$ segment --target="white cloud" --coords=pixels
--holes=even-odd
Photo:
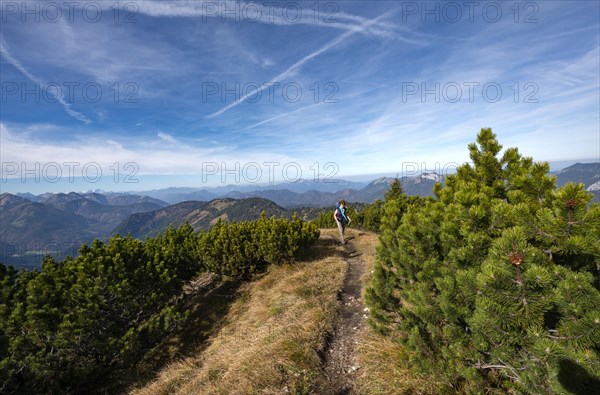
[[[336,9],[336,4],[332,2],[327,9],[327,4],[317,6],[311,3],[293,3],[281,8],[278,3],[267,3],[232,1],[138,1],[126,3],[135,3],[138,12],[155,17],[192,17],[199,18],[203,21],[213,18],[223,21],[237,22],[260,23],[272,25],[315,25],[319,27],[341,29],[384,38],[400,40],[414,44],[423,42],[418,38],[409,38],[395,31],[395,25],[381,21],[371,24],[369,19],[362,16],[349,14]]]
[[[289,116],[298,112],[306,110],[316,106],[322,105],[324,103],[312,103],[314,104],[307,105],[291,111],[277,114],[266,119],[255,123],[243,128],[243,130],[253,129],[264,124]]]
[[[383,19],[391,14],[391,12],[387,12],[372,20],[367,20],[360,25],[346,32],[332,40],[317,50],[310,53],[294,63],[284,71],[271,79],[269,82],[263,84],[258,88],[238,98],[230,104],[209,115],[205,118],[210,119],[216,117],[244,102],[248,97],[252,97],[282,81],[298,72],[302,66],[306,63],[338,45],[356,33],[365,31],[370,26],[377,23],[379,20]]]
[[[39,78],[35,76],[30,72],[16,59],[12,55],[9,51],[3,39],[0,37],[0,54],[2,54],[8,62],[18,70],[27,78],[32,82],[36,84],[48,94],[52,94],[53,90],[49,88],[47,84]],[[61,95],[54,96],[54,98],[63,108],[68,115],[87,124],[91,122],[91,120],[83,114],[72,109],[71,104],[67,103]]]
[[[160,131],[157,134],[160,139],[167,142],[175,144],[177,141],[173,136],[167,133]]]
[[[110,175],[115,163],[122,166],[128,163],[136,163],[140,175],[191,174],[201,174],[206,163],[213,163],[219,166],[224,162],[232,169],[237,162],[240,167],[252,162],[261,163],[271,161],[281,163],[295,162],[303,163],[303,159],[272,152],[249,150],[245,152],[235,151],[220,146],[208,148],[199,147],[178,141],[162,131],[159,135],[160,139],[123,137],[117,139],[113,132],[110,138],[102,138],[99,133],[94,137],[83,135],[73,136],[70,140],[55,143],[41,140],[28,130],[17,126],[0,123],[0,135],[1,139],[0,154],[3,163],[14,163],[21,167],[24,163],[26,169],[44,168],[47,164],[56,163],[62,166],[66,163],[75,163],[79,172],[86,164],[92,164]],[[56,130],[61,128],[56,126],[42,125],[36,129]],[[177,142],[177,144],[164,144],[164,140]]]

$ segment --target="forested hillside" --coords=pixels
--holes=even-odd
[[[57,259],[63,259],[67,256],[75,256],[81,244],[90,242],[97,238],[107,240],[111,231],[126,218],[133,213],[153,211],[163,207],[168,204],[146,196],[87,193],[83,194],[71,192],[67,194],[62,193],[54,194],[49,193],[36,196],[29,194],[15,195],[7,193],[0,194],[0,262],[18,267],[39,268],[44,256],[51,255]]]
[[[187,222],[197,231],[210,229],[219,219],[231,222],[249,221],[258,219],[263,211],[269,216],[286,216],[290,219],[293,214],[269,200],[258,198],[251,198],[240,200],[226,198],[224,199],[215,199],[209,202],[188,201],[169,206],[150,212],[132,214],[128,217],[113,230],[113,234],[130,234],[137,238],[142,238],[155,235],[162,232],[170,226],[178,226]]]

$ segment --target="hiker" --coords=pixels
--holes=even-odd
[[[346,226],[352,221],[347,215],[346,203],[342,198],[336,206],[334,213],[334,218],[337,224],[340,234],[341,244],[343,245],[347,243],[344,239],[344,233]]]

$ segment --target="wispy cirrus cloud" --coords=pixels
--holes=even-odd
[[[207,119],[214,118],[237,106],[243,102],[248,98],[256,95],[276,84],[297,73],[304,64],[333,48],[334,48],[355,34],[363,31],[370,26],[387,17],[395,11],[389,11],[372,20],[368,20],[364,22],[358,27],[356,27],[340,35],[327,43],[318,49],[303,57],[290,66],[285,70],[270,80],[259,87],[243,95],[230,104],[225,106],[217,111],[206,116]]]
[[[215,18],[224,21],[259,23],[271,25],[287,26],[292,25],[311,25],[326,28],[339,29],[358,32],[362,34],[403,41],[412,44],[423,44],[423,36],[415,35],[408,37],[412,33],[406,31],[402,34],[395,24],[379,20],[372,24],[370,19],[363,16],[350,14],[339,10],[337,3],[333,2],[324,4],[314,3],[292,3],[287,7],[280,7],[278,3],[266,3],[227,1],[139,1],[124,3],[126,8],[131,3],[136,5],[136,12],[155,17],[191,17],[200,18],[204,21]]]
[[[247,130],[255,128],[268,123],[285,117],[299,112],[304,111],[316,106],[322,105],[322,103],[315,103],[287,112],[276,115],[250,125],[241,130]]]
[[[158,137],[162,140],[169,143],[173,143],[174,144],[179,142],[171,135],[162,131],[159,131],[157,134]]]
[[[27,78],[32,82],[36,84],[47,93],[53,96],[56,101],[60,104],[68,115],[88,125],[92,120],[83,114],[72,109],[70,103],[67,103],[61,95],[54,95],[52,89],[49,89],[49,85],[34,75],[14,57],[12,55],[9,51],[3,39],[0,38],[0,53],[6,60],[10,64],[22,73]]]

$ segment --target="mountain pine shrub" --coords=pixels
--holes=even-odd
[[[491,129],[482,129],[475,142],[468,146],[472,163],[460,166],[455,175],[448,176],[445,187],[436,184],[434,200],[402,210],[402,199],[393,199],[385,203],[377,264],[365,297],[371,309],[370,322],[374,328],[402,343],[404,350],[398,362],[412,367],[416,374],[433,375],[450,392],[477,393],[598,393],[600,367],[600,206],[589,203],[592,197],[581,184],[569,184],[557,189],[547,163],[534,163],[531,158],[521,156],[516,148],[509,148],[500,155],[501,147]]]
[[[258,221],[235,223],[218,222],[209,232],[195,233],[189,224],[167,230],[164,234],[141,241],[128,236],[114,236],[106,243],[97,240],[80,248],[79,256],[58,262],[50,257],[45,258],[40,271],[15,270],[0,264],[0,393],[81,393],[100,392],[107,385],[106,378],[135,364],[146,352],[163,339],[185,319],[188,312],[181,309],[179,304],[184,284],[200,272],[212,272],[227,276],[244,277],[256,270],[259,264],[274,264],[295,259],[319,237],[318,227],[294,217],[291,221],[281,218],[268,218],[263,214]]]

